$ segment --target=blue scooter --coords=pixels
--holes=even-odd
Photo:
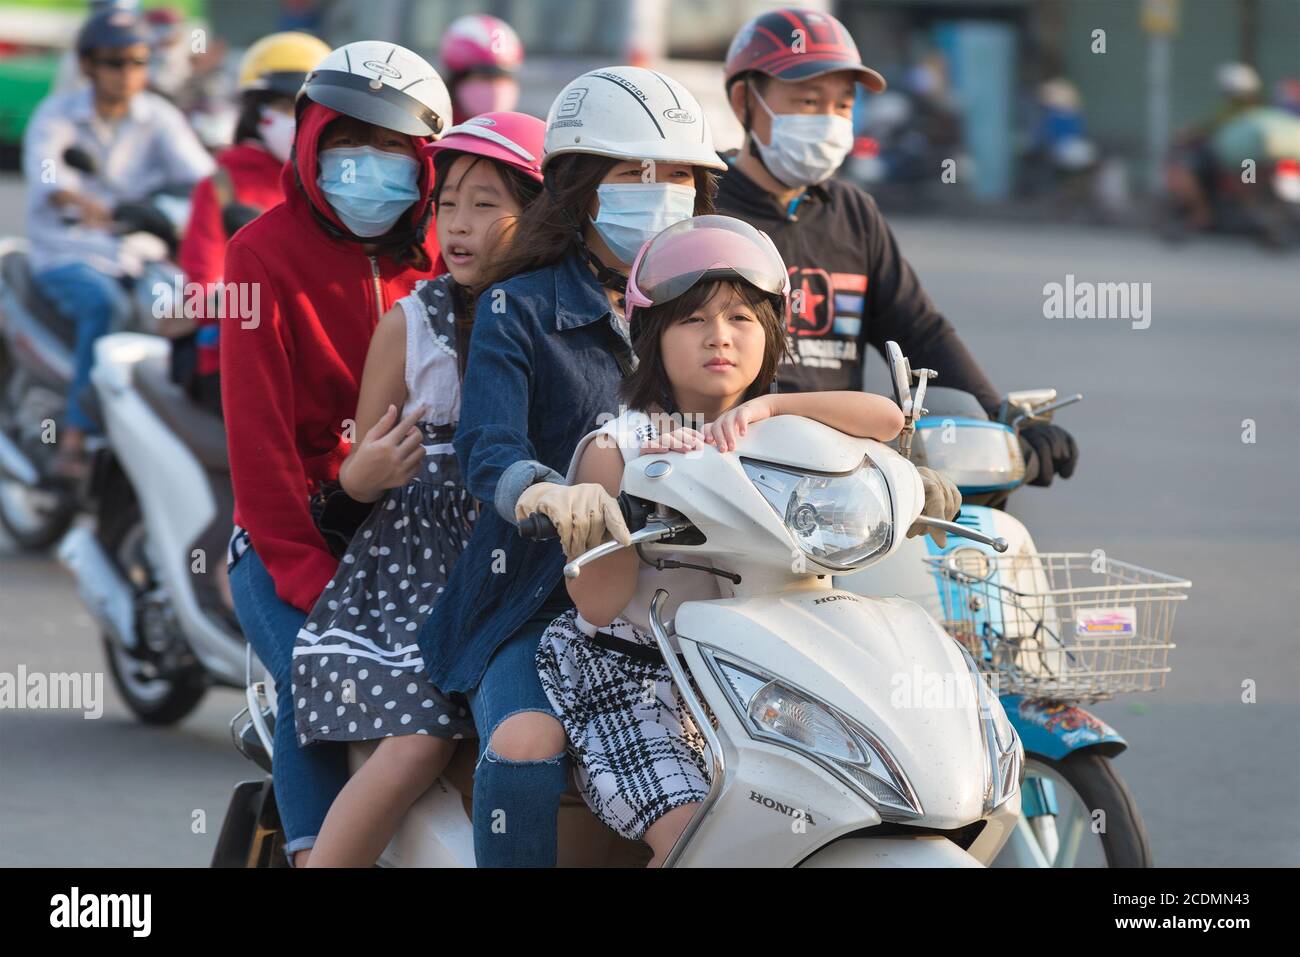
[[[1055,411],[1082,399],[1080,394],[1059,400],[1054,389],[1008,394],[996,418],[991,420],[973,396],[953,389],[927,388],[931,370],[913,370],[893,343],[888,345],[894,389],[907,423],[899,441],[899,451],[943,474],[961,489],[964,502],[956,522],[1006,545],[1006,549],[958,538],[941,547],[928,534],[905,542],[916,558],[836,579],[836,586],[867,595],[900,595],[925,607],[979,662],[1023,741],[1026,753],[1021,820],[994,866],[1043,867],[1149,867],[1152,862],[1149,841],[1137,804],[1111,761],[1128,747],[1122,735],[1082,706],[1123,693],[1158,691],[1167,676],[1174,612],[1187,596],[1191,582],[1109,558],[1104,552],[1039,552],[1024,524],[1004,510],[1008,496],[1027,479],[1017,431],[1025,421],[1047,422]]]

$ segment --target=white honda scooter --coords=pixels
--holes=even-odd
[[[107,439],[89,480],[92,520],[74,525],[59,544],[59,557],[75,576],[80,597],[101,628],[111,677],[132,712],[148,724],[172,724],[191,712],[211,685],[245,686],[245,644],[224,590],[224,568],[233,504],[224,430],[221,420],[198,407],[169,377],[170,342],[161,336],[123,332],[97,339],[93,379]]]
[[[735,451],[643,456],[626,464],[621,498],[634,543],[646,559],[703,560],[719,573],[725,598],[682,603],[673,621],[661,619],[668,593],[660,589],[650,606],[651,629],[683,699],[707,743],[712,787],[664,866],[981,866],[993,861],[1019,816],[1023,746],[972,657],[914,602],[892,597],[864,597],[833,589],[830,576],[890,559],[923,507],[923,487],[914,465],[879,442],[849,437],[812,420],[780,415],[752,426]],[[468,772],[475,752],[462,746],[457,765],[417,801],[381,858],[389,866],[474,866]],[[281,863],[269,782],[246,782],[237,788],[213,859],[216,866],[272,866]],[[641,846],[619,839],[570,796],[559,812],[560,863],[604,866],[645,862]],[[272,749],[269,707],[276,695],[261,682],[250,683],[247,725],[231,724],[242,751],[264,763]],[[608,541],[571,561],[564,570],[568,577],[623,546]],[[1005,549],[1004,542],[937,519],[928,524]],[[934,678],[947,690],[941,701],[921,696]],[[540,526],[535,515],[520,525],[524,535]],[[352,746],[354,767],[366,750]]]

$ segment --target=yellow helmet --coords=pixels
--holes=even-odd
[[[320,39],[302,32],[279,32],[262,38],[250,46],[241,59],[238,74],[238,91],[242,93],[253,90],[268,90],[292,97],[296,95],[306,76],[330,51],[330,47]]]

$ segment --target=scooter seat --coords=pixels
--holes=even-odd
[[[74,346],[76,334],[76,323],[62,314],[34,281],[27,253],[20,250],[14,250],[4,256],[0,271],[4,282],[40,323],[57,336],[59,340],[70,348]]]
[[[206,411],[193,402],[183,389],[173,382],[166,371],[142,362],[133,369],[133,382],[142,398],[177,437],[191,450],[206,469],[229,474],[229,463],[224,425],[221,419]]]

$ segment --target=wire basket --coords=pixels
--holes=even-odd
[[[926,561],[940,578],[946,629],[969,650],[998,693],[1075,701],[1098,701],[1121,693],[1156,691],[1165,685],[1176,605],[1187,599],[1191,582],[1130,564],[1087,553],[1032,553],[1016,555],[989,555],[970,548]]]

